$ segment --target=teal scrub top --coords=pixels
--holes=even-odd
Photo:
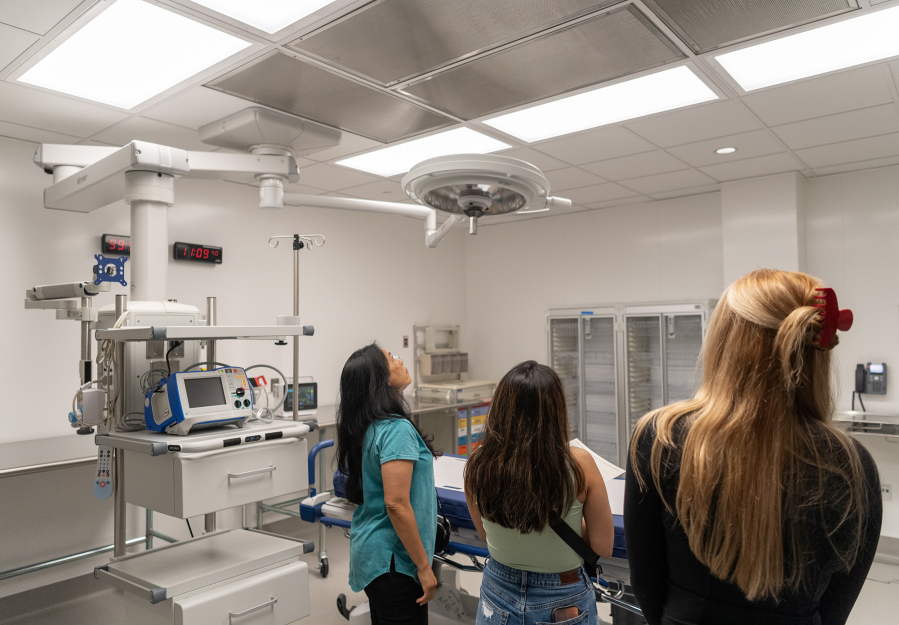
[[[362,482],[364,503],[358,506],[353,514],[350,545],[350,567],[349,582],[353,591],[360,592],[376,578],[390,571],[391,558],[393,557],[396,571],[409,576],[418,582],[417,568],[400,540],[387,513],[381,467],[383,463],[394,460],[413,460],[410,500],[424,548],[432,561],[435,544],[437,507],[432,454],[409,420],[399,418],[377,421],[371,424],[365,434],[362,451]]]

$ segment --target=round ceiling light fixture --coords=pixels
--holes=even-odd
[[[731,154],[737,151],[737,148],[733,147],[723,147],[716,150],[715,149],[716,154],[723,155]]]
[[[436,210],[469,216],[469,234],[476,234],[478,219],[485,215],[499,215],[529,209],[571,208],[571,200],[549,196],[550,186],[542,172],[535,165],[510,157],[487,154],[461,154],[431,158],[415,165],[402,180],[402,187],[412,200]]]

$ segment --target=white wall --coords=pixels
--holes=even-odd
[[[719,193],[695,196],[481,228],[477,236],[466,239],[467,325],[463,332],[470,355],[473,378],[497,380],[517,362],[529,359],[547,362],[546,314],[549,307],[717,298],[722,288],[722,243]]]

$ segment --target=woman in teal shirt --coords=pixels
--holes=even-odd
[[[427,623],[427,602],[433,598],[437,582],[431,567],[435,543],[437,508],[432,460],[438,453],[410,420],[402,392],[412,381],[401,359],[395,358],[374,343],[353,353],[344,366],[340,381],[340,403],[337,416],[338,466],[347,476],[346,492],[348,500],[358,505],[352,520],[349,583],[354,592],[364,591],[368,597],[373,625],[414,625]]]

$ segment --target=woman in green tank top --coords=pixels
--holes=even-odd
[[[497,385],[479,447],[473,451],[467,463],[465,478],[466,498],[471,517],[482,539],[486,541],[491,555],[483,576],[477,625],[531,625],[555,622],[570,625],[595,625],[598,621],[593,586],[581,566],[583,561],[549,526],[550,520],[558,516],[577,531],[600,557],[611,557],[614,537],[612,516],[604,482],[589,452],[569,448],[567,407],[562,383],[551,368],[529,360],[511,369]]]

